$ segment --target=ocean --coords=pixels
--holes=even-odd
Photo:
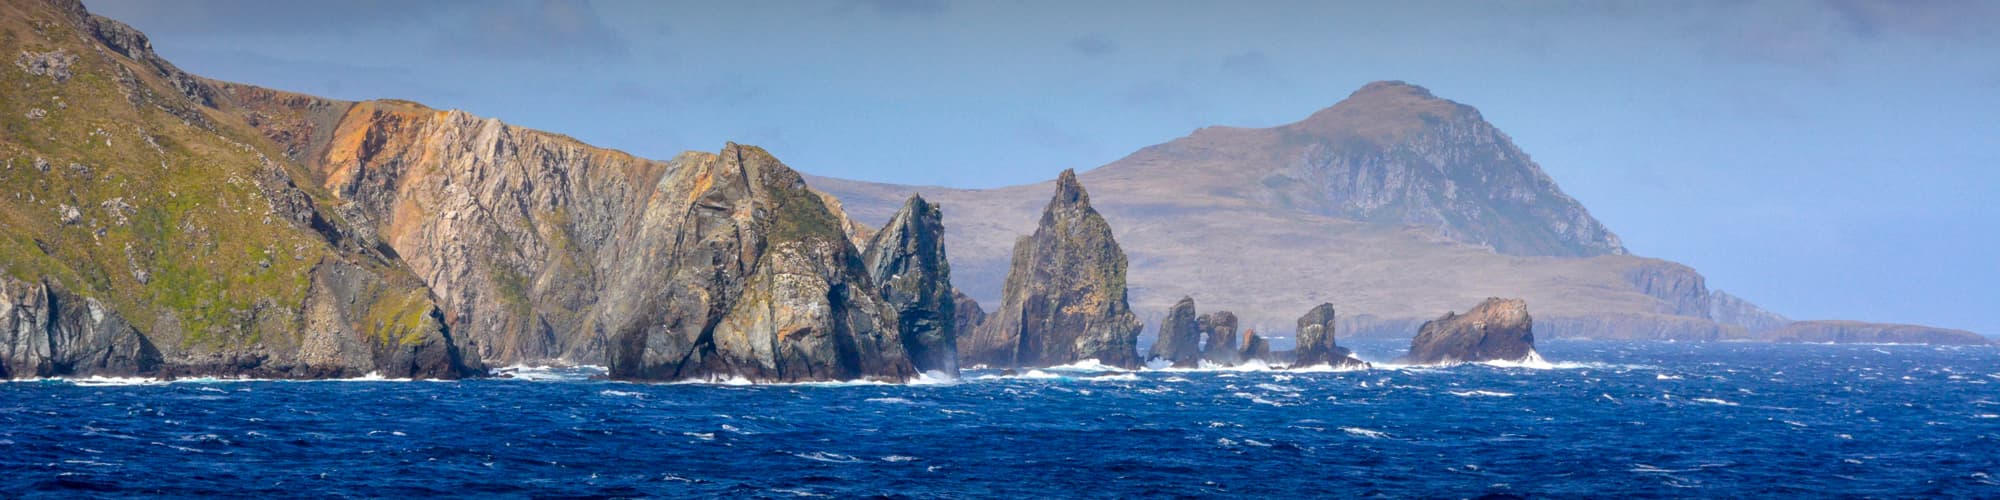
[[[904,386],[853,383],[788,385],[640,384],[591,380],[593,367],[510,369],[518,378],[444,382],[361,380],[310,382],[250,381],[43,380],[0,383],[0,496],[406,497],[431,496],[910,497],[1146,498],[1191,496],[1528,497],[2000,497],[2000,351],[1991,347],[1543,342],[1544,362],[1308,372],[1250,369],[1117,371],[1089,365],[1029,371],[1015,378],[975,369],[961,379]],[[1345,342],[1365,358],[1388,359],[1399,349],[1392,343]]]

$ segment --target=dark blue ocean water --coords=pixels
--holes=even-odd
[[[269,382],[190,382],[114,385],[37,381],[0,384],[0,496],[303,496],[536,495],[774,497],[881,494],[912,497],[1407,496],[1637,496],[1788,497],[1844,494],[1889,497],[2000,497],[2000,355],[1993,348],[1571,342],[1541,346],[1552,367],[1383,368],[1335,373],[1047,370],[1004,380],[978,370],[957,384],[788,386],[651,385],[579,380],[588,370],[529,371],[542,380]],[[1393,355],[1394,346],[1362,344],[1357,351]]]

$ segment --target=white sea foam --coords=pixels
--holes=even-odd
[[[600,395],[616,397],[621,397],[644,398],[642,393],[614,390],[606,390],[600,391]]]
[[[914,404],[913,402],[907,399],[898,397],[883,397],[881,398],[869,398],[865,400],[865,402],[887,404],[900,404],[905,405]]]
[[[1082,378],[1085,380],[1100,382],[1119,382],[1140,381],[1141,379],[1137,374],[1129,373],[1122,373],[1102,375]]]
[[[1684,379],[1681,376],[1673,375],[1663,373],[1656,375],[1656,380],[1680,380]]]
[[[608,373],[608,369],[602,366],[588,365],[565,366],[561,365],[535,365],[517,364],[500,368],[493,371],[495,376],[512,378],[519,380],[540,382],[545,381],[558,381],[563,382],[588,380],[595,376],[600,376]]]
[[[832,463],[861,463],[863,460],[850,456],[841,454],[828,452],[815,451],[806,453],[792,453],[793,456],[810,460]]]
[[[1380,439],[1389,438],[1388,434],[1380,431],[1356,427],[1340,427],[1341,430],[1349,434],[1363,437]]]
[[[713,441],[715,438],[715,434],[711,432],[710,433],[682,432],[683,435],[696,438],[705,441]]]
[[[1516,395],[1512,393],[1482,390],[1473,390],[1471,391],[1449,391],[1450,394],[1461,397],[1512,397]]]
[[[1741,404],[1720,399],[1712,398],[1694,398],[1692,401],[1709,404],[1725,406],[1739,406]]]
[[[887,462],[896,463],[916,461],[921,459],[916,457],[900,455],[889,455],[891,456],[882,457],[881,460]]]
[[[1055,371],[1098,372],[1123,372],[1128,370],[1114,366],[1103,364],[1100,360],[1094,359],[1087,359],[1073,363],[1043,368],[1044,370]]]

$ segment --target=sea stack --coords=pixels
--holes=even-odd
[[[1464,314],[1447,313],[1438,319],[1423,324],[1413,341],[1404,361],[1414,364],[1436,364],[1460,362],[1507,361],[1524,361],[1535,357],[1532,321],[1524,300],[1516,299],[1489,298]]]
[[[1108,365],[1136,369],[1140,364],[1135,342],[1144,325],[1129,309],[1126,286],[1127,257],[1113,238],[1111,227],[1089,203],[1089,198],[1073,171],[1066,170],[1058,177],[1055,194],[1045,208],[1035,233],[1018,240],[1014,248],[1011,267],[1003,289],[1003,302],[967,342],[961,342],[961,361],[1002,368],[1062,365],[1092,359]]]
[[[636,254],[613,276],[620,280],[653,282],[642,295],[628,297],[638,314],[616,328],[609,357],[609,376],[623,380],[739,379],[779,382],[865,379],[903,382],[916,374],[898,333],[894,310],[878,299],[858,254],[834,213],[806,185],[802,177],[760,148],[729,143],[719,154],[690,153],[678,158],[671,185],[696,187],[682,197],[656,199],[653,210],[675,215],[641,229],[644,236],[677,243]]]
[[[1336,325],[1335,327],[1336,311],[1330,303],[1323,303],[1314,307],[1297,320],[1297,343],[1296,358],[1292,366],[1303,367],[1326,365],[1333,367],[1341,367],[1367,364],[1351,356],[1351,352],[1336,345],[1335,339]]]
[[[1183,297],[1170,310],[1161,322],[1158,337],[1149,350],[1148,361],[1165,361],[1175,367],[1186,368],[1199,366],[1203,354],[1201,344],[1202,332],[1197,321],[1195,303],[1191,297]]]
[[[1238,342],[1238,318],[1230,311],[1219,311],[1201,315],[1197,323],[1201,332],[1208,339],[1201,357],[1212,364],[1224,366],[1233,366],[1242,362],[1245,358],[1242,348],[1247,346]]]
[[[883,303],[897,312],[897,327],[904,350],[913,366],[920,372],[937,372],[953,378],[958,374],[956,305],[943,238],[942,214],[938,205],[928,202],[918,195],[912,195],[892,219],[868,240],[861,260]]]

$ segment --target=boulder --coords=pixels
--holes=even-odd
[[[1524,300],[1517,299],[1489,298],[1464,314],[1447,313],[1441,317],[1422,325],[1403,360],[1413,364],[1433,364],[1461,362],[1506,361],[1522,361],[1536,358],[1532,321]]]

